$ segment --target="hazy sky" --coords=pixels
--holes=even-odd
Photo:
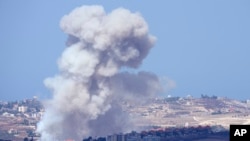
[[[42,0],[44,1],[26,0],[19,1],[13,0],[0,0],[0,100],[18,100],[31,97],[36,95],[42,98],[49,98],[50,92],[44,87],[43,80],[47,77],[53,76],[58,72],[57,65],[57,61],[65,47],[65,43],[67,35],[63,33],[59,27],[60,19],[76,7],[83,5],[92,5],[94,4],[103,5],[106,11],[111,11],[116,8],[121,7],[140,12],[149,25],[150,33],[157,37],[157,42],[139,69],[142,70],[153,72],[161,78],[167,79],[172,81],[172,89],[164,93],[174,96],[185,96],[189,94],[198,97],[202,94],[223,96],[231,98],[243,99],[250,99],[250,10],[250,0],[209,0],[205,1],[195,0],[184,0],[158,1],[148,0],[144,1],[126,0],[70,0],[66,1],[56,0]]]

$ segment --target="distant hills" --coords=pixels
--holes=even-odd
[[[186,97],[177,97],[159,98],[153,99],[144,103],[139,105],[127,102],[123,103],[124,110],[128,111],[131,115],[138,118],[138,126],[154,125],[164,127],[186,127],[204,125],[204,126],[209,125],[221,125],[228,129],[230,124],[250,124],[250,104],[249,100],[241,101],[222,97],[212,96],[211,97],[204,95],[200,98],[194,98],[190,96]]]
[[[185,133],[194,133],[191,129],[197,130],[197,133],[200,132],[199,127],[200,127],[202,135],[207,136],[207,134],[203,133],[203,129],[209,130],[209,135],[212,138],[220,138],[216,133],[222,133],[225,138],[227,135],[230,124],[250,124],[250,101],[241,101],[222,97],[201,95],[201,98],[194,98],[190,96],[186,97],[178,97],[156,98],[150,100],[137,103],[133,103],[129,101],[121,101],[122,110],[128,112],[131,118],[135,119],[135,123],[138,129],[143,129],[147,134],[156,133],[151,129],[161,129],[162,134],[166,135],[165,139],[170,140],[173,138],[171,135],[167,136],[169,134],[173,134],[178,131],[176,134]],[[0,102],[0,138],[6,140],[22,140],[26,137],[32,137],[39,138],[39,134],[35,133],[37,123],[40,119],[45,111],[40,101],[36,99],[28,99],[24,100],[11,102]],[[170,133],[166,132],[171,129]],[[190,139],[194,137],[193,134]],[[184,137],[181,135],[180,139]]]

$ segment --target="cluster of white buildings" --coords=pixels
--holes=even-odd
[[[42,117],[44,113],[44,109],[40,106],[37,106],[41,103],[35,99],[27,99],[29,100],[24,100],[20,102],[1,102],[0,105],[0,115],[6,117],[19,117],[36,118],[40,118]]]

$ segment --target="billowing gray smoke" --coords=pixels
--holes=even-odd
[[[67,43],[67,47],[62,54],[58,61],[60,73],[53,77],[45,79],[44,83],[53,93],[53,98],[45,103],[45,113],[38,125],[37,131],[41,134],[41,141],[62,140],[68,138],[79,140],[89,135],[96,136],[106,135],[116,132],[125,132],[133,128],[133,120],[129,117],[127,113],[121,110],[121,100],[143,100],[155,95],[160,88],[158,78],[153,74],[145,72],[132,73],[126,72],[122,72],[121,68],[137,68],[153,46],[155,38],[148,33],[148,28],[146,23],[140,14],[131,12],[123,8],[119,8],[109,13],[105,13],[103,7],[99,6],[82,6],[74,10],[69,14],[63,17],[60,24],[63,31],[69,35]]]

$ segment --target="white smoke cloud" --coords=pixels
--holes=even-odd
[[[83,6],[75,9],[69,14],[64,16],[60,23],[62,30],[69,35],[67,43],[67,47],[62,54],[58,61],[58,65],[60,73],[53,77],[45,79],[44,84],[52,91],[53,95],[51,100],[46,101],[45,106],[46,111],[43,117],[39,123],[37,131],[41,134],[41,141],[63,140],[67,138],[72,138],[78,140],[90,135],[95,136],[107,135],[116,132],[123,132],[133,129],[133,121],[121,108],[121,100],[127,100],[134,101],[138,99],[143,100],[154,96],[160,89],[160,85],[158,79],[154,74],[145,72],[140,72],[136,74],[132,74],[128,72],[121,72],[121,67],[128,67],[135,68],[139,67],[143,60],[147,55],[149,51],[153,46],[155,38],[148,33],[148,27],[142,16],[138,13],[133,13],[128,10],[123,8],[119,8],[109,13],[105,12],[103,7],[99,6]]]

